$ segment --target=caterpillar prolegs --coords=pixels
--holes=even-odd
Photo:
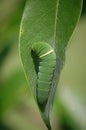
[[[37,75],[37,81],[36,90],[36,94],[37,100],[40,105],[43,104],[45,104],[47,102],[48,96],[50,89],[52,81],[52,79],[56,63],[56,55],[54,50],[48,43],[42,42],[37,42],[39,43],[34,43],[32,46],[32,52],[33,54],[31,55],[35,55],[33,57],[34,62]]]

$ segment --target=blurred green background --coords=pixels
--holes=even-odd
[[[30,88],[30,87],[27,82],[25,76],[23,72],[21,63],[19,55],[19,31],[21,19],[25,4],[26,0],[1,0],[0,3],[0,130],[47,130],[41,118],[40,113],[32,95]],[[59,82],[55,98],[54,107],[53,106],[52,126],[53,130],[86,130],[86,1],[84,1],[82,13],[79,23],[72,37],[66,50],[66,57],[65,64],[61,73]]]

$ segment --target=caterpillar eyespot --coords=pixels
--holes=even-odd
[[[37,42],[39,43],[35,43],[33,44],[31,49],[32,55],[33,60],[35,65],[35,69],[37,74],[37,81],[36,90],[36,94],[37,100],[40,105],[43,104],[45,104],[47,102],[48,96],[50,89],[52,81],[52,79],[56,63],[56,55],[54,50],[48,43],[42,42]]]

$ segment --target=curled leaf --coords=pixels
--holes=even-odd
[[[64,63],[65,51],[65,49],[76,25],[80,15],[82,4],[82,0],[27,0],[27,1],[26,5],[21,24],[20,33],[20,53],[22,61],[22,62],[25,72],[27,78],[29,83],[32,90],[32,92],[38,104],[44,121],[49,130],[51,129],[50,123],[51,117],[52,107],[54,99],[54,97],[57,85],[59,78],[60,72]],[[55,61],[53,73],[51,83],[50,81],[48,82],[52,84],[50,85],[48,84],[47,89],[43,90],[43,93],[42,92],[41,90],[37,96],[37,80],[39,76],[39,74],[37,74],[39,71],[39,61],[35,61],[41,59],[41,58],[36,57],[37,55],[32,54],[32,47],[34,43],[38,43],[40,42],[47,43],[54,51],[56,56],[54,61]],[[46,87],[46,85],[47,83],[43,82],[42,81],[42,85],[40,81],[38,88],[40,88],[44,83]],[[47,74],[46,78],[48,78],[47,71],[50,69],[46,69],[46,67],[44,67],[44,74],[46,70],[46,76]],[[47,102],[40,105],[39,105],[40,100],[42,102],[46,100],[44,99],[47,99],[46,101]],[[46,65],[44,66],[48,66],[48,62],[49,62],[50,65],[51,63],[49,60]],[[33,62],[33,58],[35,56],[36,58]],[[43,94],[43,96],[42,98],[42,95],[40,94]],[[51,56],[47,57],[50,58],[50,57]],[[48,87],[49,88],[49,92],[48,89]],[[37,53],[37,48],[36,51]],[[41,77],[44,78],[43,76]],[[45,94],[45,98],[44,97]]]

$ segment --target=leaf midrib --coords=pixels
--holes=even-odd
[[[57,17],[58,19],[57,15],[59,3],[59,0],[57,0],[56,5],[56,11],[55,20],[54,33],[54,48],[55,46],[56,39],[56,35],[57,27],[56,29],[57,25]]]

